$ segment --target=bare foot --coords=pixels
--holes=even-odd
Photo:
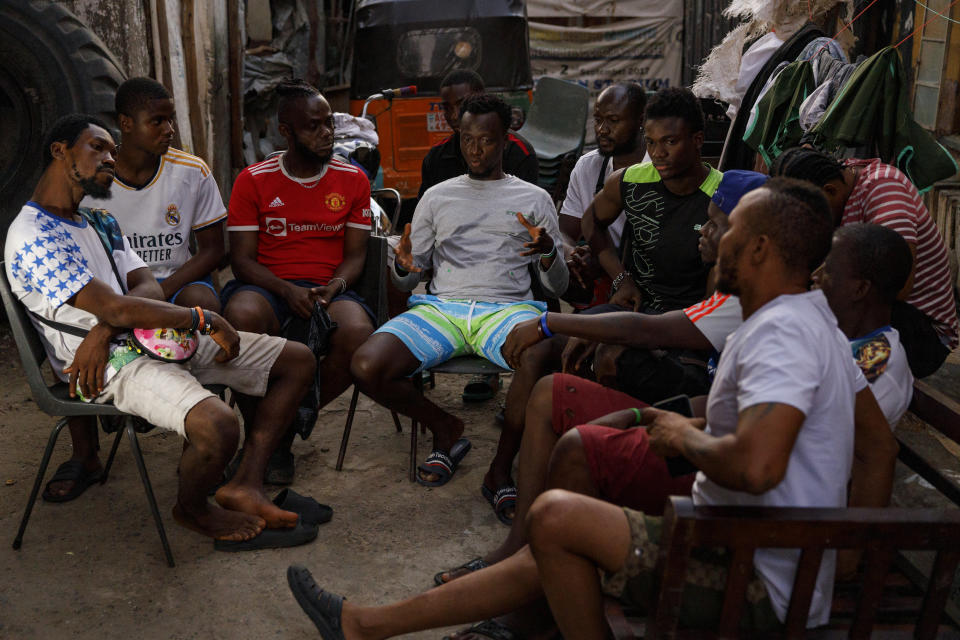
[[[263,530],[265,523],[263,519],[250,514],[227,510],[215,505],[208,504],[200,511],[188,511],[179,503],[174,506],[172,511],[174,519],[183,526],[209,537],[220,540],[241,541],[256,537]]]
[[[261,490],[231,482],[218,489],[215,495],[216,502],[226,509],[258,516],[264,520],[267,528],[288,528],[295,527],[299,517],[297,513],[281,509],[271,502]]]

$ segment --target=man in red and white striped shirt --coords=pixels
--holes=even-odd
[[[851,159],[842,164],[827,154],[806,148],[796,148],[784,152],[771,167],[771,175],[781,175],[807,180],[822,188],[830,203],[838,226],[860,223],[876,224],[894,230],[906,240],[914,256],[914,268],[906,285],[899,295],[900,304],[895,305],[892,324],[900,332],[914,375],[919,378],[933,373],[958,343],[958,317],[950,277],[947,250],[940,234],[918,191],[904,174],[894,167],[883,163],[878,159]]]

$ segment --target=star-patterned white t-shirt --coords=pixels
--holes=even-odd
[[[82,208],[73,219],[66,219],[48,212],[33,202],[28,202],[11,224],[7,233],[4,256],[6,273],[12,291],[31,313],[56,322],[88,330],[99,322],[96,316],[66,303],[95,277],[121,295],[125,293],[116,276],[106,253],[106,246],[110,246],[118,270],[124,279],[129,272],[146,266],[124,239],[115,220],[105,211]],[[32,317],[32,322],[39,332],[55,372],[62,377],[62,369],[71,363],[82,338],[53,328]],[[108,370],[107,380],[113,372]]]

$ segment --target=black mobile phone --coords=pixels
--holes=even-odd
[[[693,410],[689,397],[685,395],[678,395],[660,401],[652,405],[652,407],[681,414],[687,417],[693,417]],[[674,456],[665,458],[668,473],[673,477],[683,476],[698,471],[698,468],[683,456]]]

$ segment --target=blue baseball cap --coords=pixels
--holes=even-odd
[[[730,170],[723,173],[722,179],[711,199],[725,214],[729,215],[743,196],[747,193],[764,185],[770,176],[756,172],[744,170]]]

